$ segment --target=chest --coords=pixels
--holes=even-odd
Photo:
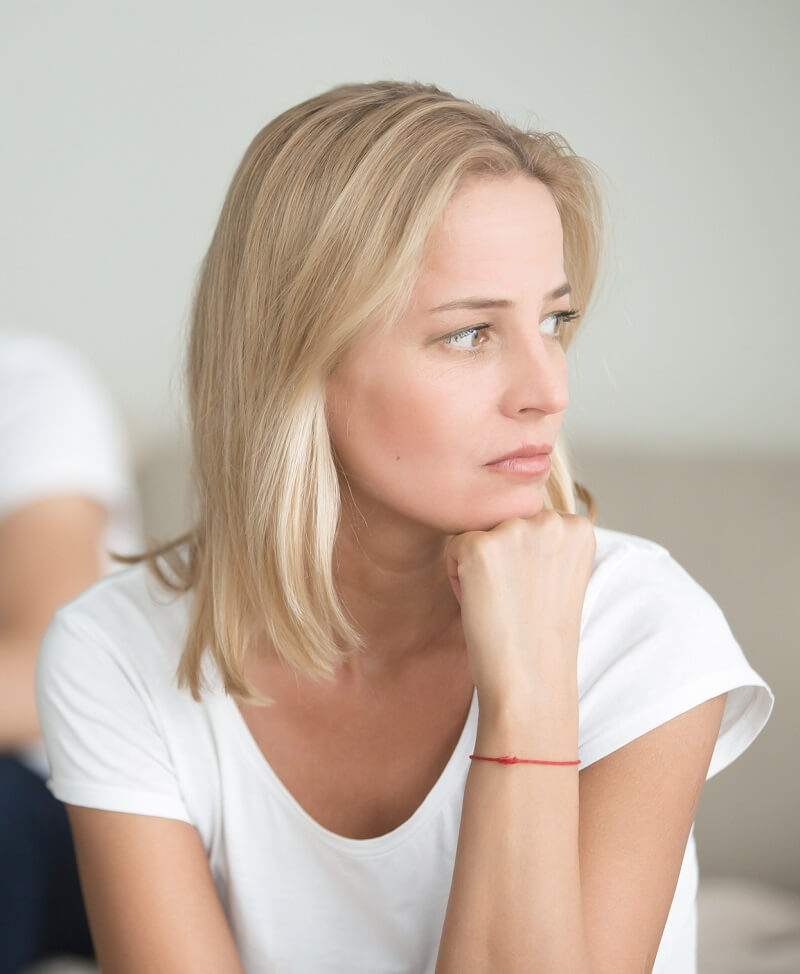
[[[468,715],[474,689],[469,672],[458,671],[445,680],[422,681],[387,692],[365,692],[345,697],[315,693],[284,692],[274,684],[265,689],[277,702],[269,709],[241,703],[237,704],[249,732],[265,760],[297,803],[319,824],[333,833],[352,839],[373,838],[393,831],[414,814],[443,772],[457,744]]]

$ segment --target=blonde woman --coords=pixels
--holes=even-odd
[[[714,600],[657,542],[596,526],[592,494],[574,482],[560,429],[568,401],[566,354],[594,293],[602,247],[602,204],[593,167],[556,134],[523,131],[492,112],[431,85],[385,81],[338,86],[283,112],[255,136],[235,174],[200,274],[193,309],[187,375],[197,516],[194,528],[90,589],[57,612],[41,646],[38,703],[53,768],[50,788],[67,806],[100,967],[112,972],[537,972],[690,972],[694,970],[696,865],[692,826],[703,783],[748,748],[771,715],[773,692],[747,661]]]

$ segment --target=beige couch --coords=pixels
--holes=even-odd
[[[748,458],[602,452],[574,443],[577,478],[592,490],[598,503],[598,524],[651,538],[666,546],[719,603],[747,657],[777,695],[772,717],[761,735],[738,760],[706,785],[698,811],[695,830],[701,876],[698,897],[699,973],[709,974],[798,974],[800,967],[800,815],[797,754],[800,743],[800,673],[793,614],[800,584],[800,458]],[[185,529],[190,522],[190,496],[185,449],[178,444],[166,441],[139,458],[137,466],[148,533],[164,539]]]

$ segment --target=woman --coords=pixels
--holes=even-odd
[[[703,783],[746,749],[768,720],[773,694],[744,656],[712,598],[655,542],[595,526],[592,495],[573,481],[559,431],[568,400],[566,352],[594,291],[601,248],[601,202],[591,167],[559,135],[522,132],[490,112],[430,85],[381,82],[338,86],[282,113],[255,137],[235,174],[199,278],[188,353],[188,389],[198,514],[195,529],[60,609],[45,636],[38,673],[39,705],[54,769],[51,787],[68,807],[100,966],[113,970],[334,972],[693,971],[697,866],[691,828]],[[589,517],[576,514],[575,495],[588,504]],[[499,462],[522,449],[534,459]]]

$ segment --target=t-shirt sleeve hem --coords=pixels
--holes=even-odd
[[[195,825],[183,802],[171,796],[150,792],[104,787],[60,780],[51,777],[46,783],[48,789],[57,799],[65,803],[104,810],[126,812],[180,820]]]
[[[731,669],[708,675],[706,679],[697,681],[689,688],[683,686],[674,693],[654,701],[643,701],[643,708],[621,718],[585,742],[579,744],[578,753],[581,770],[675,717],[712,698],[727,692],[728,696],[719,735],[711,758],[706,781],[723,770],[745,751],[759,734],[769,719],[774,703],[774,694],[758,674],[750,668],[735,667]]]

